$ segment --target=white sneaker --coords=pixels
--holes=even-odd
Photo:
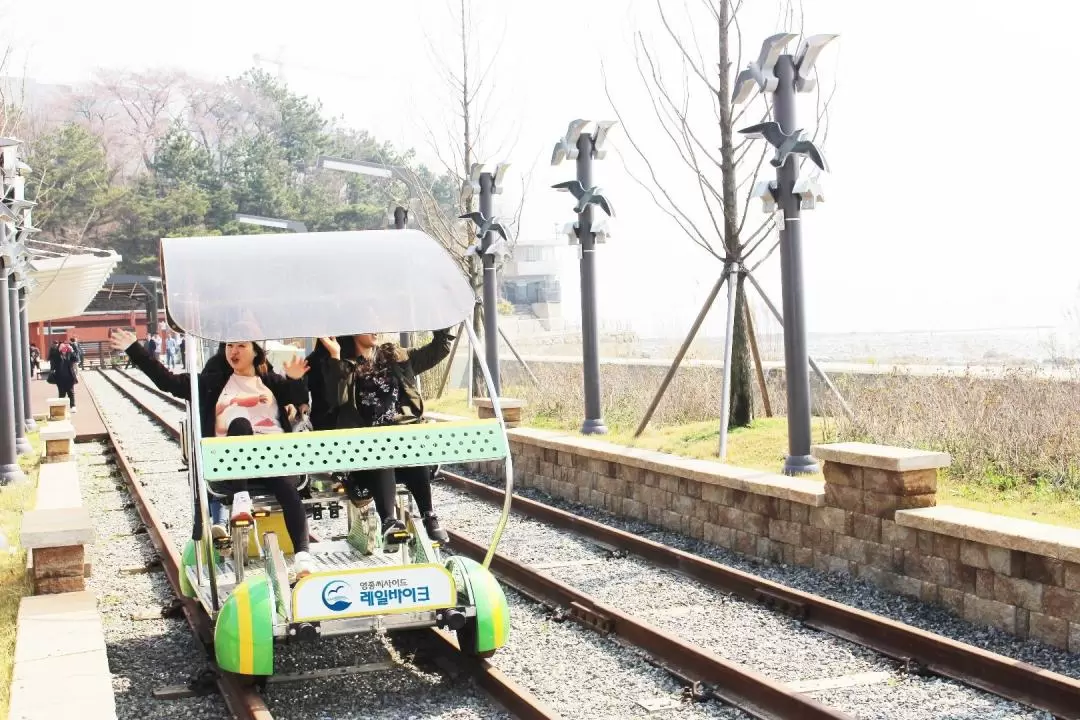
[[[239,523],[244,523],[251,524],[253,521],[253,505],[249,493],[245,491],[235,493],[233,497],[232,506],[231,522],[234,526]]]
[[[211,528],[212,539],[217,540],[223,540],[229,537],[228,529],[222,525],[214,524]]]
[[[311,574],[315,571],[314,562],[309,552],[302,551],[295,553],[293,560],[293,567],[294,575],[297,580]]]
[[[76,413],[76,408],[74,407],[70,407],[69,410],[69,412],[73,414]]]

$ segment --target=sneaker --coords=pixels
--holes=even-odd
[[[251,524],[253,521],[253,505],[249,493],[245,491],[235,493],[232,501],[231,522],[234,526],[238,524]]]
[[[69,408],[69,412],[73,414],[76,413],[76,408],[73,406]]]
[[[423,514],[423,523],[426,531],[430,539],[444,545],[449,542],[449,537],[446,531],[441,528],[437,515],[433,512],[428,512]]]
[[[230,537],[229,531],[224,525],[214,524],[211,528],[211,535],[213,540],[224,540]]]
[[[293,574],[297,580],[311,574],[315,571],[313,560],[309,552],[303,551],[295,553],[293,560]]]
[[[405,526],[403,522],[394,518],[387,518],[382,521],[384,551],[389,552],[395,551],[401,543],[407,540],[409,536]]]

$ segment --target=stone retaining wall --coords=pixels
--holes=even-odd
[[[643,521],[756,558],[849,574],[892,591],[942,605],[967,620],[1080,653],[1080,531],[936,505],[937,471],[950,463],[948,455],[853,443],[815,447],[815,455],[824,462],[825,481],[801,479],[615,445],[599,440],[522,427],[509,431],[516,484]],[[475,463],[474,468],[489,475],[501,477],[501,462]]]

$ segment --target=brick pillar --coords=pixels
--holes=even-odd
[[[896,510],[936,506],[937,471],[951,463],[949,454],[861,443],[839,443],[814,446],[813,455],[824,462],[826,505],[871,518],[893,520]]]
[[[34,594],[40,595],[80,591],[85,589],[85,553],[82,544],[62,547],[36,548],[32,550],[32,577]]]

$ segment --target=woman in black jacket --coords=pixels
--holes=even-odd
[[[73,414],[76,410],[74,387],[78,382],[78,359],[76,354],[69,344],[65,342],[55,346],[51,349],[49,358],[50,364],[50,370],[49,381],[57,386],[58,398],[68,398],[70,410]]]
[[[284,365],[285,376],[279,375],[270,368],[262,348],[254,342],[220,343],[218,351],[208,362],[199,376],[201,437],[267,434],[292,431],[287,407],[306,405],[308,392],[303,378],[307,371],[306,362],[295,358]],[[295,551],[294,566],[298,578],[313,571],[309,552],[309,533],[306,513],[295,484],[290,478],[277,477],[258,479],[278,500]],[[177,374],[170,371],[129,332],[115,331],[112,338],[113,348],[126,351],[130,360],[161,390],[184,400],[191,401],[191,384],[187,373]],[[232,493],[232,520],[252,520],[252,506],[246,479],[223,482]],[[224,527],[214,526],[215,535],[224,534]]]
[[[312,371],[310,382],[312,393],[311,419],[315,429],[367,427],[409,424],[423,422],[424,403],[416,382],[417,376],[433,368],[449,355],[453,336],[446,329],[435,331],[432,342],[420,348],[405,349],[393,343],[378,344],[377,333],[319,339],[320,346],[308,358]],[[430,481],[433,467],[421,466],[356,472],[349,474],[349,495],[355,499],[361,488],[370,490],[381,519],[385,544],[391,549],[404,533],[404,522],[396,517],[395,496],[397,482],[402,482],[414,497],[429,537],[443,543],[448,542],[448,535],[441,527],[434,511]]]

